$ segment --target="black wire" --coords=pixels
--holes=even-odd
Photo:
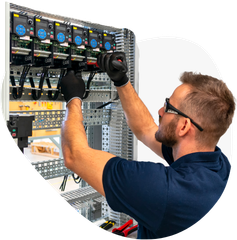
[[[65,189],[68,177],[68,175],[66,175],[66,177],[65,175],[62,183],[59,189],[62,191],[66,190]]]
[[[17,99],[17,89],[18,88],[13,88],[12,93],[13,98],[16,99]],[[11,83],[13,87],[17,86],[16,85],[15,81],[15,77],[14,76],[10,76]]]
[[[96,109],[100,109],[114,102],[108,102],[104,104],[96,108]]]
[[[86,87],[87,92],[86,90],[84,97],[83,95],[83,99],[86,99],[89,95],[90,90],[90,86],[91,82],[94,77],[96,73],[92,72],[91,72],[88,79],[87,84],[87,89]]]
[[[61,81],[65,74],[66,70],[67,69],[61,69],[61,71],[57,86],[57,90],[59,91],[55,91],[54,96],[52,96],[53,91],[48,91],[48,98],[51,100],[56,100],[58,98],[59,92],[61,88]],[[48,88],[51,88],[51,85],[48,77],[46,80],[46,82],[48,86]]]
[[[24,66],[19,82],[19,89],[15,88],[13,88],[12,93],[14,99],[17,99],[22,97],[23,90],[25,79],[30,69],[30,66]],[[10,77],[12,86],[16,86],[15,81],[15,80],[14,76],[12,76]]]
[[[68,179],[68,175],[65,175],[61,184],[59,188],[61,191],[65,191],[66,185]],[[81,181],[83,179],[78,176],[76,178],[74,174],[72,174],[73,179],[76,184],[79,184]]]
[[[78,184],[81,182],[82,178],[78,177],[80,176],[76,177],[75,176],[73,173],[72,176],[74,180],[75,183]],[[77,180],[78,180],[78,181],[77,182]]]
[[[35,100],[39,100],[41,97],[43,86],[44,81],[46,74],[47,76],[48,68],[44,67],[43,69],[43,73],[42,71],[39,84],[39,89],[41,90],[32,89],[32,98]],[[32,77],[29,78],[31,85],[32,86],[30,87],[35,88],[35,85]]]
[[[17,98],[21,98],[22,96],[23,90],[25,79],[30,69],[30,66],[24,66],[23,71],[20,78],[19,85],[20,85],[19,92]]]
[[[100,109],[103,108],[108,105],[114,103],[110,101],[108,102],[103,104],[97,107],[96,109]],[[117,96],[113,101],[120,99],[119,98],[119,96]]]

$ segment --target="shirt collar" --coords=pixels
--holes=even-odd
[[[191,163],[192,164],[196,164],[204,166],[210,168],[215,168],[219,167],[220,163],[219,160],[220,162],[221,155],[223,155],[219,147],[218,149],[217,145],[214,152],[197,152],[185,155],[178,159],[169,166],[175,169],[176,168],[182,167],[180,166],[184,164],[187,165]]]

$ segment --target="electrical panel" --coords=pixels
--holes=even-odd
[[[115,34],[108,33],[101,29],[91,29],[86,26],[74,25],[60,21],[54,21],[41,16],[37,16],[29,15],[26,13],[11,12],[11,32],[10,57],[11,65],[45,66],[49,68],[69,68],[81,71],[92,71],[99,72],[100,70],[96,65],[96,60],[99,53],[112,52],[116,50]]]
[[[60,84],[62,77],[66,75],[68,70],[80,71],[86,86],[86,93],[82,104],[84,123],[89,145],[93,148],[109,152],[132,161],[136,157],[136,152],[133,135],[127,125],[116,89],[106,73],[99,69],[97,62],[97,58],[100,53],[111,53],[117,51],[125,52],[128,65],[128,76],[131,82],[135,87],[135,34],[130,30],[86,22],[82,20],[40,12],[29,8],[9,3],[9,22],[10,26],[9,43],[9,71],[7,72],[9,87],[8,91],[10,104],[16,102],[33,102],[39,109],[35,110],[24,104],[19,105],[19,109],[11,110],[9,114],[32,115],[34,120],[32,124],[32,132],[60,129],[65,115],[65,106]],[[82,180],[79,189],[70,193],[63,193],[62,197],[78,211],[93,222],[98,218],[105,217],[113,218],[121,225],[128,220],[124,214],[107,211],[108,206],[105,199]],[[31,163],[35,168],[46,180],[58,177],[66,176],[73,173],[64,166],[61,152],[58,159]],[[39,108],[48,104],[52,107],[56,103],[62,103],[63,108],[58,109]],[[29,141],[34,141],[45,136],[29,137]],[[95,207],[90,206],[92,200]],[[46,137],[53,139],[54,135]],[[89,205],[84,206],[87,201]]]

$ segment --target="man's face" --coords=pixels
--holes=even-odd
[[[177,137],[175,133],[177,127],[178,119],[179,121],[178,116],[174,116],[174,117],[169,123],[161,125],[162,119],[162,118],[160,115],[159,122],[159,128],[155,135],[156,140],[160,142],[169,147],[173,147],[177,142],[178,141]]]
[[[178,138],[176,132],[176,131],[180,116],[176,115],[177,114],[168,113],[164,112],[164,107],[162,107],[159,111],[159,128],[157,132],[155,133],[155,137],[158,142],[160,142],[169,147],[173,147],[178,142]],[[180,102],[185,97],[188,92],[190,88],[187,85],[183,84],[176,88],[175,90],[170,98],[171,104],[176,107],[178,107]]]

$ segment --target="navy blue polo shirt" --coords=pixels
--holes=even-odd
[[[230,165],[228,160],[217,146],[214,152],[199,152],[186,155],[173,162],[172,149],[162,145],[163,156],[170,165],[167,167],[160,163],[131,161],[117,157],[111,158],[107,163],[104,169],[103,176],[103,184],[106,197],[108,204],[114,211],[126,213],[133,218],[139,223],[138,232],[138,239],[152,239],[165,237],[175,234],[188,228],[199,220],[210,210],[220,197],[226,185],[230,170]]]

